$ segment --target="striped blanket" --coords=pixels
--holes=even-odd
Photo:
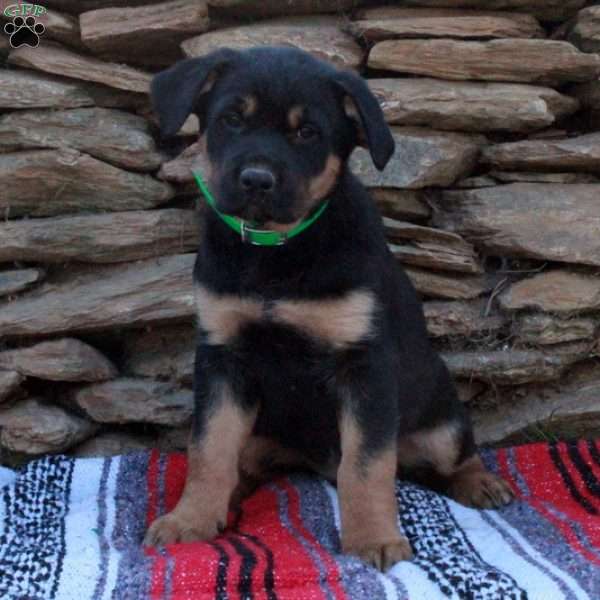
[[[585,441],[567,444],[534,444],[485,454],[487,464],[510,481],[519,499],[501,512],[471,510],[416,485],[398,481],[399,520],[415,551],[415,560],[398,564],[382,575],[354,558],[340,555],[339,518],[335,488],[320,480],[302,475],[281,478],[264,487],[246,501],[223,535],[209,543],[175,544],[158,550],[146,550],[140,545],[147,523],[173,507],[182,489],[186,463],[183,455],[152,452],[102,459],[76,459],[56,455],[32,463],[0,490],[0,599],[7,600],[70,599],[218,599],[295,600],[352,598],[430,600],[445,599],[518,600],[600,599],[600,445]]]

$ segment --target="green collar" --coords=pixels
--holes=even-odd
[[[291,238],[301,233],[310,226],[322,215],[328,204],[328,200],[325,200],[314,214],[301,222],[289,231],[285,232],[279,232],[271,230],[261,230],[253,228],[248,222],[220,212],[216,207],[216,203],[213,197],[199,173],[194,171],[193,174],[197,184],[207,203],[228,226],[239,234],[244,242],[248,242],[254,245],[269,246],[283,245]]]

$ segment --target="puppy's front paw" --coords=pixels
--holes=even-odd
[[[144,539],[144,545],[149,546],[160,546],[173,543],[210,540],[217,536],[224,528],[224,524],[220,521],[214,520],[210,520],[203,524],[190,520],[174,511],[155,520],[149,528]]]
[[[404,537],[400,537],[391,541],[380,542],[369,540],[364,543],[359,543],[343,544],[343,549],[344,553],[356,556],[369,565],[383,572],[387,571],[391,567],[398,562],[405,560],[409,560],[414,556],[408,540]]]
[[[499,477],[489,472],[483,470],[479,471],[469,472],[456,476],[450,488],[450,495],[458,502],[467,506],[487,509],[498,508],[508,504],[514,499],[514,493],[509,484]]]

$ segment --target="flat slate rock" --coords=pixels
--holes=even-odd
[[[423,306],[428,332],[433,337],[446,337],[450,336],[461,337],[468,337],[478,334],[489,334],[497,331],[505,324],[505,319],[501,314],[485,315],[485,304],[479,301],[469,302],[427,301]]]
[[[582,53],[570,43],[562,41],[529,39],[505,39],[480,42],[440,39],[436,40],[391,40],[377,43],[370,52],[368,62],[369,68],[454,80],[476,80],[555,84],[570,82],[583,82],[595,79],[600,75],[600,56]]]
[[[385,7],[362,11],[357,20],[347,23],[344,28],[358,38],[373,42],[389,39],[410,38],[447,38],[470,39],[508,38],[545,38],[545,33],[538,22],[533,16],[515,13],[486,11],[393,7]]]
[[[8,296],[22,291],[43,280],[45,273],[42,269],[33,268],[23,269],[0,271],[0,296]],[[4,241],[0,233],[0,252]]]
[[[141,379],[122,378],[113,381],[88,385],[80,388],[72,393],[70,401],[83,411],[96,422],[105,423],[149,423],[161,425],[178,426],[187,422],[192,415],[193,407],[193,392],[189,390],[181,390],[171,384]]]
[[[148,450],[156,446],[157,442],[156,437],[149,435],[145,435],[116,429],[111,431],[104,431],[73,448],[70,453],[74,456],[82,458],[95,457],[104,457],[117,456],[132,452]]]
[[[517,310],[532,309],[555,313],[576,313],[589,311],[600,310],[600,277],[582,274],[560,269],[556,269],[527,278],[515,283],[497,297],[501,308],[512,311]]]
[[[99,83],[108,86],[132,92],[147,93],[150,85],[151,75],[142,71],[120,64],[105,62],[90,56],[79,54],[56,44],[45,43],[42,52],[28,46],[23,46],[10,52],[8,63],[23,67],[81,80]]]
[[[478,136],[434,131],[413,127],[393,127],[392,132],[396,145],[395,152],[383,172],[379,172],[373,165],[368,151],[363,148],[357,148],[350,157],[350,168],[367,187],[386,187],[415,189],[433,186],[448,186],[474,169],[483,139]]]
[[[418,221],[428,219],[431,213],[431,210],[427,203],[426,194],[423,190],[403,190],[391,188],[370,188],[369,193],[383,215],[392,218],[404,220],[413,220]]]
[[[598,402],[600,395],[600,370],[597,363],[575,368],[572,375],[558,386],[543,388],[538,386],[516,390],[512,394],[504,389],[502,401],[495,409],[475,409],[471,412],[477,444],[501,444],[518,443],[530,441],[528,434],[534,427],[534,433],[544,432],[548,437],[565,438],[596,437],[600,422],[600,406]]]
[[[445,362],[452,376],[461,379],[473,379],[498,385],[518,385],[530,382],[541,382],[559,379],[569,366],[590,356],[591,344],[581,343],[574,343],[555,347],[551,350],[519,350],[512,348],[507,350],[443,352],[441,356]]]
[[[101,8],[121,6],[120,7],[149,5],[165,1],[163,0],[45,0],[44,6],[48,8],[53,8],[66,11],[72,13],[78,14],[84,11],[93,10]]]
[[[493,10],[510,10],[532,14],[544,21],[559,21],[570,17],[586,4],[586,0],[405,0],[404,4],[415,6],[443,7],[452,8],[469,8]]]
[[[547,171],[582,171],[600,174],[600,133],[596,132],[564,139],[530,140],[492,145],[485,148],[482,153],[482,161],[496,169],[504,170]]]
[[[85,12],[80,15],[81,35],[83,43],[97,55],[118,61],[120,57],[127,56],[127,61],[135,64],[170,65],[182,56],[180,43],[186,39],[208,30],[209,26],[208,8],[206,2],[199,0],[171,0],[173,1],[139,7],[107,8]]]
[[[183,385],[191,385],[193,380],[196,340],[196,330],[194,324],[191,322],[176,326],[153,328],[149,331],[131,332],[124,341],[124,354],[123,361],[125,373],[132,376],[150,378],[173,381]]]
[[[440,198],[432,200],[434,206],[433,225],[458,233],[477,247],[503,255],[600,266],[600,184],[575,184],[569,185],[516,183],[507,185],[469,190],[443,191]]]
[[[315,13],[338,13],[351,10],[359,4],[359,0],[286,0],[282,2],[278,0],[208,0],[208,4],[212,7],[222,9],[225,15],[241,18],[263,18],[271,16],[292,15],[309,15]]]
[[[98,425],[68,412],[61,407],[49,404],[37,398],[30,398],[19,402],[13,406],[0,411],[0,446],[12,451],[32,455],[62,452],[90,437],[97,431]]]
[[[82,273],[71,270],[70,276],[56,283],[46,284],[16,302],[0,304],[0,336],[10,337],[43,335],[77,331],[89,331],[131,326],[143,326],[149,323],[188,319],[194,315],[195,309],[192,276],[195,254],[183,254],[93,269]]]
[[[384,217],[383,224],[388,240],[392,242],[389,247],[395,257],[403,263],[421,267],[475,274],[483,271],[475,252],[473,246],[455,234],[437,229],[421,226]]]
[[[13,370],[4,370],[0,369],[0,404],[10,399],[11,400],[22,392],[20,385],[26,378],[20,373]]]
[[[16,108],[21,109],[46,107],[51,108],[70,108],[94,105],[94,100],[78,82],[40,74],[33,71],[0,69],[0,109]]]
[[[13,370],[25,376],[54,381],[67,381],[76,382],[80,381],[95,382],[114,378],[118,374],[116,367],[102,354],[94,348],[79,340],[70,338],[41,342],[33,346],[0,352],[0,369]]]
[[[60,263],[71,260],[83,262],[102,263],[124,262],[192,251],[198,247],[200,230],[196,211],[182,209],[162,209],[164,210],[130,211],[122,214],[113,213],[39,219],[28,219],[0,222],[0,261],[32,261],[46,263]],[[3,275],[0,271],[0,290]]]
[[[193,182],[194,179],[192,171],[197,170],[202,173],[207,173],[210,169],[207,157],[203,150],[202,142],[196,142],[184,149],[180,155],[173,159],[163,163],[158,173],[158,178],[171,182],[179,184]]]
[[[475,298],[483,294],[487,289],[484,278],[480,276],[466,275],[462,275],[454,273],[445,273],[411,267],[404,265],[403,269],[413,284],[417,291],[422,295],[429,298],[450,299],[470,299]]]
[[[356,41],[350,35],[343,32],[339,26],[341,21],[334,17],[291,17],[284,19],[277,19],[241,26],[211,31],[183,42],[182,47],[186,56],[190,57],[203,56],[222,46],[238,50],[262,45],[291,46],[304,50],[319,58],[330,62],[339,67],[358,69],[363,61],[363,51]]]
[[[474,132],[499,131],[526,132],[550,126],[558,119],[573,113],[578,109],[577,100],[546,87],[523,84],[449,81],[427,78],[398,79],[368,79],[369,87],[378,99],[388,122],[394,124],[431,126],[437,129]]]
[[[518,339],[527,344],[540,345],[550,345],[588,339],[592,339],[599,325],[598,319],[581,317],[563,317],[547,314],[526,314],[513,324],[513,333]]]
[[[129,172],[72,149],[37,150],[0,154],[0,188],[4,191],[0,197],[0,211],[5,217],[12,218],[22,216],[50,216],[69,213],[134,210],[152,208],[169,200],[175,193],[169,184],[155,180],[151,176]]]
[[[64,111],[47,110],[43,111],[18,111],[0,117],[0,152],[7,152],[38,148],[72,148],[123,168],[142,171],[152,171],[157,169],[165,159],[157,150],[148,122],[142,117],[118,110],[102,108],[78,108]]]
[[[514,183],[518,182],[535,183],[575,184],[588,183],[600,183],[600,178],[594,175],[586,173],[551,173],[539,172],[517,171],[512,172],[492,170],[489,175],[494,181],[505,183]]]

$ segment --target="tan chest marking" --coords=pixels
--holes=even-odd
[[[374,319],[376,307],[376,301],[372,292],[365,290],[356,290],[335,299],[313,300],[283,300],[275,302],[267,311],[265,302],[261,300],[230,295],[218,295],[201,286],[196,286],[197,315],[200,327],[207,332],[209,344],[227,344],[235,339],[243,327],[249,323],[270,322],[289,326],[309,336],[329,344],[338,349],[357,343],[372,336],[374,332]]]
[[[201,327],[208,335],[208,341],[212,344],[226,344],[237,336],[241,328],[248,323],[260,321],[264,312],[261,302],[230,295],[219,295],[210,291],[203,286],[196,286],[195,293],[198,320]]]
[[[272,312],[272,319],[276,322],[288,325],[299,330],[308,335],[327,342],[337,348],[341,348],[358,342],[371,336],[374,331],[373,325],[375,306],[375,297],[370,291],[358,290],[349,293],[340,298],[323,300],[295,300],[277,302]]]

